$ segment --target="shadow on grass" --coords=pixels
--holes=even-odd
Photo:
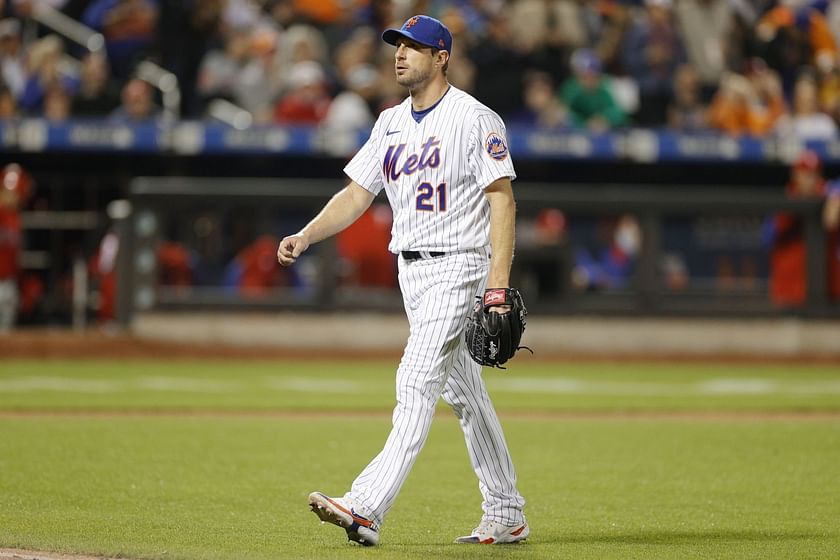
[[[539,539],[539,542],[558,544],[613,544],[636,545],[686,545],[719,542],[755,542],[794,541],[827,538],[829,535],[812,532],[797,531],[751,530],[671,531],[650,529],[637,531],[632,533],[604,534],[551,535],[546,539]]]
[[[584,545],[588,544],[599,545],[671,545],[686,546],[727,542],[741,542],[745,543],[797,541],[830,539],[840,537],[823,533],[798,531],[748,530],[680,531],[655,530],[651,529],[628,533],[606,534],[550,534],[536,535],[522,543],[493,547],[475,547],[463,545],[453,547],[449,544],[413,543],[400,543],[397,547],[411,549],[416,547],[433,548],[439,551],[465,550],[477,548],[486,549],[490,548],[512,552],[519,551],[524,552],[529,548],[545,545]]]

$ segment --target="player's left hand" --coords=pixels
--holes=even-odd
[[[512,306],[508,304],[497,304],[493,305],[487,306],[489,312],[492,312],[502,314],[509,312],[511,310]],[[505,290],[510,289],[506,286],[496,286],[494,287],[488,287],[485,291],[485,296],[488,292],[491,293],[496,293],[500,290]]]
[[[465,338],[468,350],[473,360],[480,364],[499,367],[513,357],[519,348],[528,348],[519,345],[525,326],[527,311],[519,291],[514,288],[488,288],[483,297],[477,296],[474,310],[465,330]]]

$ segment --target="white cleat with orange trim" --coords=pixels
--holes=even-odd
[[[529,535],[530,531],[526,522],[512,526],[508,526],[489,520],[482,520],[478,527],[474,529],[471,535],[459,537],[453,542],[461,544],[503,544],[520,542],[526,539]]]
[[[313,512],[318,516],[321,521],[334,524],[345,529],[349,540],[365,546],[376,546],[379,542],[379,530],[374,522],[356,513],[353,507],[343,498],[331,498],[320,492],[314,492],[309,495],[309,504]]]

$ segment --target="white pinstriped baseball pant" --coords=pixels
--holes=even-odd
[[[523,522],[524,499],[516,489],[516,476],[501,426],[481,377],[481,367],[470,358],[463,340],[463,332],[476,295],[483,292],[489,268],[489,250],[484,248],[409,261],[399,258],[399,281],[410,326],[410,334],[396,376],[396,406],[393,413],[393,426],[383,449],[358,476],[345,497],[355,502],[358,511],[381,523],[394,502],[426,440],[440,396],[454,409],[463,430],[470,459],[479,481],[485,518],[510,526]]]

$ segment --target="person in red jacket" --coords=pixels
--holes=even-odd
[[[771,241],[770,264],[770,296],[773,303],[782,306],[798,306],[805,302],[807,295],[807,250],[804,238],[804,224],[801,218],[789,213],[778,213],[769,222],[769,236]],[[827,183],[822,174],[821,163],[816,153],[806,149],[792,165],[790,181],[786,188],[788,198],[820,198],[825,200],[822,217],[827,236],[826,244],[829,296],[833,299],[840,299],[840,245],[838,237],[838,226],[840,222],[840,183]]]
[[[19,302],[18,282],[20,271],[19,261],[22,242],[21,220],[19,210],[28,198],[32,183],[30,175],[17,164],[8,164],[0,171],[0,332],[10,329],[15,324]]]

